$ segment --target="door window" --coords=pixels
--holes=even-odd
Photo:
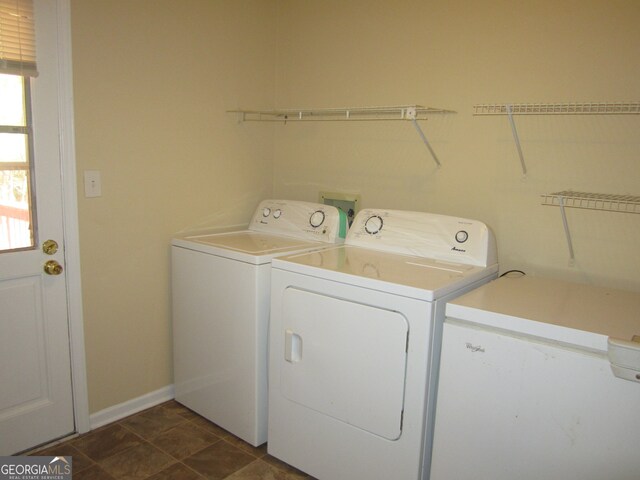
[[[34,188],[32,149],[32,127],[31,123],[29,78],[17,75],[0,74],[0,253],[8,251],[34,248],[36,243]]]

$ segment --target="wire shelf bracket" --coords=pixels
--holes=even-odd
[[[285,123],[289,122],[322,121],[388,121],[403,120],[411,122],[431,155],[438,168],[442,165],[417,120],[425,120],[429,114],[447,114],[456,113],[456,111],[416,105],[401,105],[397,106],[388,106],[341,108],[305,109],[250,110],[230,110],[226,112],[237,114],[239,123],[250,121],[271,122],[278,122]]]
[[[573,266],[575,262],[575,257],[570,229],[568,223],[565,208],[574,208],[624,213],[631,213],[640,214],[640,196],[624,195],[617,195],[582,192],[568,190],[542,195],[542,205],[549,206],[559,206],[570,257],[569,265]]]
[[[572,239],[566,215],[564,200],[564,196],[559,196],[558,198],[563,226],[565,233],[566,238],[569,252],[569,265],[572,266],[575,264],[575,256],[574,252]]]
[[[522,170],[524,176],[526,176],[527,172],[526,164],[524,158],[522,150],[521,144],[513,116],[512,105],[508,104],[509,105],[505,105],[514,140],[516,146],[520,161]]]
[[[441,164],[435,152],[431,146],[426,136],[417,121],[417,114],[415,110],[408,111],[408,117],[411,121],[418,134],[427,148],[436,164],[437,168],[441,168]]]
[[[566,102],[564,103],[540,103],[498,104],[477,104],[473,106],[473,114],[478,116],[507,115],[523,172],[526,177],[527,171],[521,144],[513,116],[519,115],[640,115],[640,102],[587,102],[577,103]]]

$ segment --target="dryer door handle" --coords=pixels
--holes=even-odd
[[[301,361],[302,351],[302,339],[299,335],[295,333],[290,329],[285,329],[285,349],[284,356],[286,361],[293,363]]]

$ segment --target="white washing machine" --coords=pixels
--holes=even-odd
[[[276,256],[294,252],[314,250],[343,242],[346,235],[346,216],[335,207],[307,202],[266,200],[259,205],[247,229],[233,232],[186,236],[172,240],[172,299],[175,400],[255,446],[265,443],[267,436],[267,356],[271,260]]]
[[[358,213],[343,245],[315,252],[287,256],[273,260],[272,277],[269,370],[269,453],[274,456],[322,480],[382,480],[423,479],[428,475],[438,361],[445,302],[496,277],[498,269],[494,236],[482,222],[425,213],[367,209]]]
[[[640,478],[640,294],[537,277],[501,278],[454,300],[446,308],[435,430],[431,480],[469,479],[488,480],[636,480]]]

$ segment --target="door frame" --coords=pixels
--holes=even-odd
[[[90,424],[86,370],[80,262],[79,231],[74,117],[73,102],[73,84],[70,0],[56,0],[58,40],[58,95],[60,128],[60,152],[64,234],[66,283],[68,306],[68,315],[73,403],[76,433],[84,433],[90,431]]]

